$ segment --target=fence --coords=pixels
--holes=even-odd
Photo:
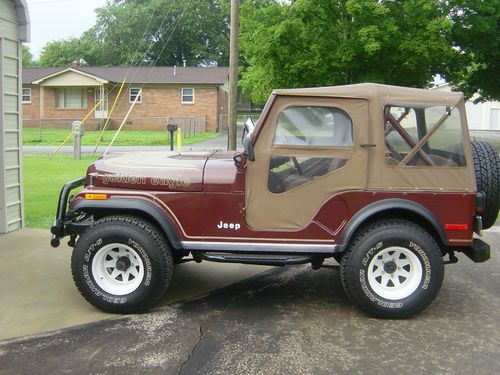
[[[260,113],[253,113],[249,114],[239,114],[235,117],[237,117],[237,126],[238,128],[242,128],[247,117],[249,117],[256,123],[260,115]],[[229,124],[228,123],[228,115],[226,114],[221,114],[220,116],[219,114],[218,131],[221,132],[227,132]]]
[[[169,116],[166,119],[165,127],[167,123],[168,124],[174,124],[178,126],[178,128],[182,129],[182,132],[185,138],[188,138],[196,135],[197,134],[202,133],[206,131],[206,125],[205,116],[181,116],[183,117],[175,116]]]

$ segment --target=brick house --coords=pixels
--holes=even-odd
[[[83,119],[99,101],[102,96],[106,99],[91,114],[85,124],[86,130],[96,130],[104,123],[109,115],[122,82],[126,78],[125,85],[112,114],[109,129],[116,129],[121,123],[138,93],[142,90],[140,97],[126,124],[124,129],[147,130],[164,130],[167,123],[176,123],[185,129],[195,127],[197,131],[219,131],[219,120],[227,115],[228,89],[228,67],[207,68],[199,67],[97,67],[77,66],[66,68],[23,68],[23,127],[70,128],[72,122]]]

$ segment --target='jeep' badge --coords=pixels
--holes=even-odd
[[[220,222],[217,226],[217,228],[222,229],[226,229],[239,230],[240,228],[240,224],[238,223],[226,223],[222,221],[220,221]]]

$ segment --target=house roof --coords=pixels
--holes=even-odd
[[[228,67],[169,67],[165,66],[151,67],[94,67],[84,66],[82,67],[71,67],[71,70],[78,71],[112,82],[121,82],[126,77],[127,83],[136,84],[152,83],[187,84],[223,84],[227,81],[228,75]],[[69,69],[65,67],[51,67],[47,68],[23,68],[23,84],[31,84],[44,78],[62,73]]]

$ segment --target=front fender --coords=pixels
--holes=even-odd
[[[103,201],[95,200],[90,200],[80,199],[74,202],[70,207],[67,213],[67,217],[71,217],[80,212],[91,214],[97,214],[101,216],[120,214],[129,214],[147,218],[159,227],[163,232],[169,241],[172,247],[176,249],[182,249],[182,245],[172,224],[163,211],[155,205],[142,199],[132,198],[111,198]]]

